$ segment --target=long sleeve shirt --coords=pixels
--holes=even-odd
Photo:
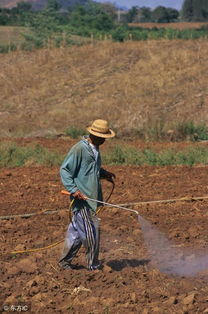
[[[101,177],[105,178],[105,170],[101,166],[101,159],[99,150],[96,158],[90,145],[90,144],[86,138],[84,138],[73,146],[70,150],[68,154],[62,164],[60,170],[61,179],[64,186],[70,193],[74,193],[79,190],[88,197],[97,200],[102,201],[102,192],[100,180]],[[80,209],[84,206],[88,206],[91,210],[95,211],[100,204],[89,200],[83,200],[75,199],[73,207],[73,211]]]

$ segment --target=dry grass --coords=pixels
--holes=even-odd
[[[206,22],[178,22],[174,23],[133,23],[129,24],[129,26],[147,28],[155,28],[153,27],[162,28],[169,28],[182,30],[185,29],[198,29],[205,25],[208,25],[208,23]]]
[[[12,26],[0,26],[0,45],[10,45],[11,43],[16,44],[17,44],[23,41],[23,38],[22,33],[24,33],[26,32],[26,28],[22,27]]]
[[[178,122],[187,120],[208,123],[208,115],[207,111],[208,101],[208,66],[207,62],[208,44],[207,40],[189,41],[162,41],[129,42],[121,43],[102,42],[92,45],[55,49],[46,49],[33,52],[15,52],[0,56],[0,113],[1,135],[7,135],[12,134],[21,135],[43,130],[54,130],[61,132],[71,125],[82,128],[91,120],[98,117],[109,119],[114,127],[122,132],[127,132],[133,128],[151,127],[157,123],[168,129]]]

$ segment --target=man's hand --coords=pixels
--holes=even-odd
[[[80,190],[77,190],[75,193],[71,194],[74,198],[82,200],[86,200],[87,198],[87,196],[83,194]]]
[[[106,171],[105,174],[105,179],[111,182],[114,182],[112,181],[116,178],[115,174],[108,171]]]

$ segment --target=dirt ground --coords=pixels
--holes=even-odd
[[[146,28],[155,28],[153,27],[160,28],[164,28],[181,29],[179,30],[188,29],[198,29],[208,24],[205,22],[179,22],[177,23],[131,23],[130,25],[132,26]]]
[[[3,313],[18,311],[34,313],[138,313],[146,314],[155,313],[208,313],[208,278],[205,271],[194,277],[182,277],[164,274],[152,265],[137,218],[134,214],[120,209],[105,207],[98,215],[100,219],[101,237],[100,258],[103,265],[102,270],[91,272],[86,269],[85,252],[82,247],[74,262],[78,269],[70,270],[60,270],[57,264],[58,259],[61,253],[63,242],[53,247],[35,252],[19,254],[13,254],[9,252],[45,247],[64,239],[69,220],[68,210],[69,204],[68,197],[61,195],[59,190],[63,189],[60,179],[58,167],[53,168],[29,166],[11,169],[7,168],[1,169],[0,176],[0,215],[10,215],[36,212],[40,214],[27,218],[15,218],[8,220],[0,220],[1,258],[0,306]],[[105,167],[116,174],[116,186],[110,202],[114,204],[119,204],[144,201],[162,200],[186,197],[190,198],[208,195],[207,174],[208,166],[185,167],[115,166]],[[141,204],[130,207],[139,211],[142,216],[164,234],[170,240],[185,247],[206,249],[208,239],[208,199],[197,201],[182,201],[166,203]],[[104,199],[111,191],[111,183],[103,183]],[[57,142],[56,148],[65,152],[68,148],[65,142]],[[43,214],[43,210],[56,210],[54,214]],[[50,143],[44,145],[50,147]]]

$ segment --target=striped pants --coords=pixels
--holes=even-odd
[[[70,263],[77,253],[82,245],[85,247],[86,251],[87,263],[88,269],[95,267],[99,264],[98,256],[99,254],[99,222],[97,217],[92,215],[92,212],[87,208],[82,208],[74,213],[72,220],[68,227],[64,246],[63,250],[62,255],[59,261],[59,265],[63,266]]]

